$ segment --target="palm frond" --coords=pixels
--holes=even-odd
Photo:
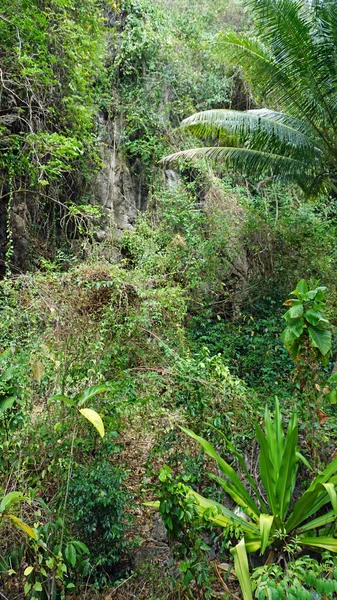
[[[275,63],[280,66],[283,72],[291,76],[305,96],[307,106],[315,107],[315,111],[320,120],[325,120],[325,126],[335,130],[335,116],[326,91],[330,88],[331,72],[327,67],[330,61],[331,45],[322,43],[325,38],[321,26],[323,17],[331,19],[332,14],[325,12],[324,17],[322,11],[325,3],[321,2],[321,9],[317,3],[314,11],[310,3],[300,0],[256,0],[248,2],[253,14],[255,24],[260,40],[267,45],[273,56]],[[336,47],[334,53],[336,57]],[[317,34],[320,29],[320,35]]]
[[[302,160],[301,160],[278,154],[250,149],[233,147],[214,146],[216,147],[202,147],[184,150],[172,154],[162,159],[162,163],[171,163],[179,160],[190,161],[206,159],[213,161],[218,164],[223,163],[224,167],[244,172],[245,175],[253,177],[271,177],[283,183],[294,184],[299,185],[308,196],[313,196],[322,191],[329,191],[335,187],[328,171],[319,171],[314,169],[310,161],[305,160],[305,153]]]
[[[216,162],[221,161],[233,167],[245,168],[250,172],[254,171],[265,174],[273,172],[274,175],[280,174],[284,175],[285,169],[290,176],[294,176],[302,171],[308,172],[308,163],[284,156],[256,150],[234,147],[214,146],[216,147],[203,147],[179,151],[164,158],[162,162],[173,162],[180,158],[187,160],[192,160],[198,158],[205,158],[210,159]]]
[[[269,96],[273,101],[282,105],[293,115],[308,122],[311,128],[315,130],[321,141],[329,147],[330,136],[329,131],[333,128],[331,117],[332,106],[334,101],[330,99],[330,106],[328,112],[322,104],[322,97],[326,103],[325,90],[321,91],[319,99],[313,92],[309,81],[303,81],[303,76],[297,75],[294,67],[287,63],[286,59],[281,56],[275,57],[263,42],[254,37],[240,35],[233,33],[218,35],[218,52],[225,52],[228,60],[241,66],[264,96]],[[316,63],[318,58],[316,54]]]
[[[285,125],[300,132],[308,138],[315,138],[316,134],[315,130],[305,121],[301,119],[291,116],[288,114],[266,108],[261,108],[257,109],[252,109],[247,111],[247,113],[252,114],[259,115],[268,119]],[[320,138],[316,137],[317,143],[319,143],[319,139]]]
[[[181,151],[166,157],[167,162],[179,159],[207,158],[218,162],[223,161],[226,166],[245,171],[248,176],[271,176],[280,180],[298,183],[310,196],[322,191],[337,190],[337,120],[335,116],[337,108],[337,0],[246,0],[252,14],[256,33],[255,37],[230,33],[217,35],[217,52],[224,52],[226,61],[241,66],[263,95],[269,98],[275,106],[281,106],[287,112],[281,112],[264,108],[245,112],[229,110],[214,110],[196,114],[184,120],[181,127],[208,141],[215,141],[215,147],[197,148]]]
[[[229,134],[240,145],[251,141],[254,149],[266,149],[266,145],[271,143],[278,149],[281,145],[293,150],[298,154],[304,150],[320,158],[321,151],[314,146],[312,137],[304,133],[305,125],[301,127],[302,131],[294,127],[290,119],[280,113],[274,113],[265,109],[245,112],[222,109],[220,110],[212,110],[196,113],[182,122],[181,127],[190,131],[200,137],[213,138],[225,137]],[[295,124],[298,125],[298,119]]]

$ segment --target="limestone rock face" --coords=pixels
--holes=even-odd
[[[11,213],[11,223],[12,237],[14,249],[13,255],[10,262],[14,265],[19,265],[24,268],[28,266],[28,252],[31,241],[31,216],[26,203],[22,202],[13,206]]]
[[[101,171],[97,174],[93,183],[92,192],[93,203],[101,206],[106,210],[107,226],[115,229],[117,237],[125,230],[133,227],[137,214],[146,208],[147,200],[147,191],[141,169],[137,169],[137,165],[130,166],[120,152],[120,143],[123,124],[120,119],[113,123],[101,116],[99,120],[101,148],[101,155],[104,166]]]

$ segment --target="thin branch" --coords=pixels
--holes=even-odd
[[[242,600],[232,592],[231,592],[221,575],[217,564],[215,562],[214,567],[215,565],[215,571],[217,576],[225,591],[226,592],[233,598],[236,600]]]
[[[36,191],[24,188],[20,188],[16,190],[14,190],[5,194],[0,197],[0,201],[4,198],[8,196],[12,193],[15,194],[23,192],[28,193],[33,193],[46,198],[56,203],[64,208],[69,211],[69,207],[65,204],[53,197],[47,194],[45,194],[39,191]]]

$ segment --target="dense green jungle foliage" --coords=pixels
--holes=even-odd
[[[309,200],[299,188],[252,175],[248,178],[232,169],[224,171],[202,160],[169,167],[159,161],[166,155],[197,142],[183,133],[178,124],[192,113],[218,108],[244,111],[261,103],[261,91],[254,86],[254,77],[223,51],[215,51],[219,32],[228,35],[252,32],[251,9],[235,2],[204,0],[125,0],[105,3],[92,0],[10,0],[0,9],[0,151],[2,274],[0,290],[0,596],[6,600],[104,600],[269,599],[325,599],[337,597],[336,478],[337,390],[336,377],[337,272],[335,198],[325,192]],[[94,204],[96,179],[107,151],[103,130],[113,131],[114,149],[121,164],[139,184],[141,209],[133,226],[117,236],[101,205]],[[305,11],[305,0],[276,0],[277,8],[295,3]],[[110,231],[101,242],[97,233],[102,227]],[[272,4],[269,0],[254,0],[255,5]]]
[[[40,251],[52,255],[58,247],[57,240],[61,222],[66,232],[70,227],[69,222],[74,216],[80,219],[87,181],[99,164],[93,128],[94,112],[94,74],[102,67],[105,44],[103,33],[103,20],[98,6],[94,0],[78,3],[59,0],[48,2],[43,6],[38,2],[13,1],[2,3],[0,24],[1,54],[0,175],[2,260],[7,269],[28,265],[35,254],[23,238],[25,222],[30,225],[31,240],[44,240]],[[13,223],[13,212],[18,213],[20,218]]]

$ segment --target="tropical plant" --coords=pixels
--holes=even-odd
[[[309,415],[303,414],[307,423],[311,423],[311,434],[312,454],[316,466],[319,462],[318,451],[319,441],[316,429],[317,421],[324,423],[328,416],[320,407],[322,397],[329,392],[329,387],[322,387],[323,379],[323,374],[321,366],[325,366],[331,353],[332,341],[331,325],[325,315],[325,298],[326,290],[325,286],[320,286],[309,288],[307,283],[303,278],[297,285],[295,290],[291,293],[294,297],[287,300],[284,304],[290,307],[283,316],[286,322],[286,327],[281,336],[290,355],[296,364],[295,377],[297,384],[298,393],[304,413],[309,409]],[[333,388],[328,397],[329,402],[334,403],[336,394]]]
[[[101,585],[110,578],[108,574],[130,549],[132,545],[126,533],[132,529],[133,519],[131,515],[127,514],[128,508],[132,503],[132,497],[126,488],[125,483],[128,473],[123,466],[119,467],[112,465],[107,456],[106,444],[100,451],[95,453],[95,460],[84,463],[76,463],[73,468],[69,488],[69,496],[68,511],[71,520],[73,531],[76,531],[78,538],[87,545],[90,553],[91,578]]]
[[[8,511],[14,504],[21,503],[25,501],[30,499],[21,493],[16,491],[7,493],[1,500],[0,507],[0,521],[7,518],[13,523],[20,529],[26,533],[33,539],[36,539],[37,535],[35,530],[28,525],[15,515]]]
[[[296,297],[288,299],[284,304],[290,307],[283,316],[287,324],[285,329],[282,334],[282,338],[292,358],[297,361],[301,355],[309,350],[314,353],[315,358],[319,361],[326,360],[331,350],[331,326],[324,315],[326,287],[320,286],[310,290],[307,283],[303,278],[297,285],[295,290],[290,294]]]
[[[310,556],[302,556],[292,561],[288,562],[284,570],[280,564],[267,564],[256,568],[250,573],[247,555],[243,538],[231,551],[234,559],[235,572],[239,582],[244,600],[253,600],[253,597],[262,600],[269,598],[276,600],[315,600],[319,597],[326,600],[337,597],[337,572],[335,559],[327,552],[320,563]]]
[[[298,549],[305,547],[324,549],[337,553],[337,540],[332,533],[337,514],[337,498],[335,488],[337,480],[337,458],[331,461],[322,472],[314,478],[311,484],[296,502],[291,506],[292,498],[296,483],[298,464],[300,460],[310,467],[307,461],[298,450],[298,425],[296,411],[292,415],[285,435],[279,404],[277,400],[273,421],[267,407],[265,413],[265,434],[256,423],[256,435],[260,447],[259,476],[264,488],[263,492],[248,470],[243,457],[224,436],[228,449],[239,462],[251,491],[249,492],[231,465],[218,455],[213,446],[207,441],[185,427],[181,428],[185,433],[198,442],[207,455],[214,459],[223,476],[208,473],[237,504],[238,511],[234,511],[219,503],[204,497],[191,488],[187,488],[187,496],[195,499],[200,514],[204,515],[216,525],[234,531],[235,538],[243,536],[246,552],[255,552],[259,550],[262,555],[268,547],[274,552],[287,552],[290,543]],[[333,509],[312,519],[316,513],[330,502]]]
[[[62,394],[57,394],[50,397],[50,401],[61,401],[77,409],[96,429],[101,437],[104,438],[104,425],[101,417],[96,411],[90,408],[81,408],[85,402],[97,395],[103,393],[109,389],[106,385],[96,385],[86,389],[84,392],[76,394],[73,400]]]
[[[337,15],[335,0],[252,0],[247,2],[255,29],[255,36],[250,36],[231,33],[218,36],[217,47],[245,71],[263,98],[267,98],[270,108],[255,109],[244,112],[229,110],[211,110],[195,114],[183,121],[182,128],[207,140],[216,141],[215,145],[181,151],[169,156],[165,159],[207,157],[246,171],[250,175],[269,176],[298,184],[307,192],[315,193],[323,189],[337,190],[337,129],[335,115],[337,96],[336,62],[337,58]]]

